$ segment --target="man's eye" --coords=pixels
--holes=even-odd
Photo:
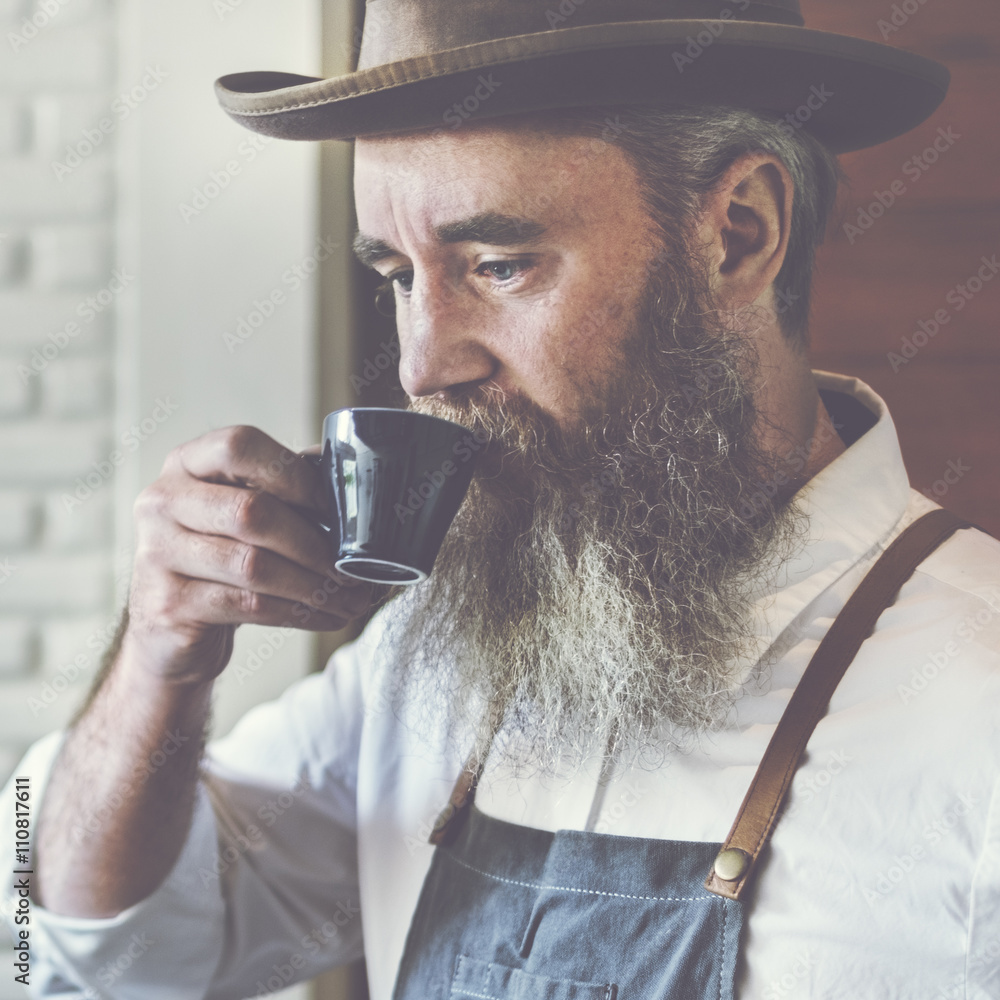
[[[489,261],[482,264],[477,268],[477,273],[489,275],[501,282],[508,282],[530,267],[530,261],[514,259],[510,260]]]
[[[412,291],[413,281],[413,273],[412,269],[406,269],[397,271],[387,276],[387,280],[395,284],[403,294],[408,294]]]

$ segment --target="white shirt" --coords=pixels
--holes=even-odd
[[[920,566],[847,671],[808,746],[750,900],[736,986],[740,1000],[810,997],[826,1000],[997,1000],[1000,987],[1000,543],[977,532],[960,531]],[[425,840],[462,763],[453,752],[422,745],[394,714],[379,681],[384,656],[376,622],[357,642],[336,652],[326,671],[293,685],[278,702],[257,708],[210,750],[189,839],[174,870],[155,894],[110,921],[59,917],[34,906],[32,976],[44,997],[239,998],[282,987],[365,953],[373,1000],[389,1000],[411,916],[432,854]],[[857,380],[817,373],[821,388],[852,394],[878,417],[877,423],[798,494],[810,521],[808,542],[784,569],[777,593],[763,594],[755,608],[763,663],[750,668],[730,725],[655,771],[618,771],[603,782],[587,771],[565,779],[512,779],[488,766],[476,800],[481,811],[506,821],[543,829],[587,829],[640,837],[722,842],[775,726],[817,644],[870,565],[904,526],[935,505],[909,488],[891,418],[880,398]],[[15,773],[31,775],[35,803],[59,740],[54,735],[36,745]],[[4,822],[0,858],[12,857],[11,823]],[[10,785],[0,799],[0,816],[14,816]]]

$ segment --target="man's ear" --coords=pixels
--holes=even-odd
[[[755,303],[777,278],[787,251],[793,198],[793,182],[787,169],[777,157],[764,153],[745,154],[734,162],[714,188],[706,195],[696,234],[708,265],[712,291],[719,309],[737,311]]]

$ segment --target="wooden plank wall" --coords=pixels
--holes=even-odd
[[[1000,536],[1000,275],[995,274],[975,294],[958,292],[1000,249],[1000,4],[987,0],[801,0],[807,25],[883,42],[881,20],[899,28],[883,40],[945,63],[952,72],[951,92],[928,123],[897,140],[841,158],[852,184],[843,193],[818,265],[812,323],[815,367],[859,376],[886,400],[897,425],[912,484],[919,490],[938,490],[940,503]],[[907,188],[892,207],[861,234],[844,232],[845,223],[858,223],[858,208],[869,205],[898,178]],[[905,168],[940,136],[939,128],[959,136],[917,180]],[[947,320],[933,336],[921,334],[921,320],[931,332],[937,311]]]

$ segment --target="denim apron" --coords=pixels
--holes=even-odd
[[[850,599],[817,650],[780,721],[725,844],[646,839],[568,830],[553,833],[492,819],[474,807],[474,794],[483,766],[466,766],[430,839],[437,845],[409,930],[393,996],[401,1000],[732,1000],[745,903],[740,895],[773,828],[799,758],[837,683],[883,610],[918,563],[963,522],[940,510],[916,522],[889,547]]]
[[[744,903],[707,892],[703,883],[721,845],[635,838],[566,830],[551,833],[494,820],[472,807],[452,845],[438,845],[412,921],[394,995],[397,1000],[619,1000],[675,997],[679,1000],[731,1000]]]

